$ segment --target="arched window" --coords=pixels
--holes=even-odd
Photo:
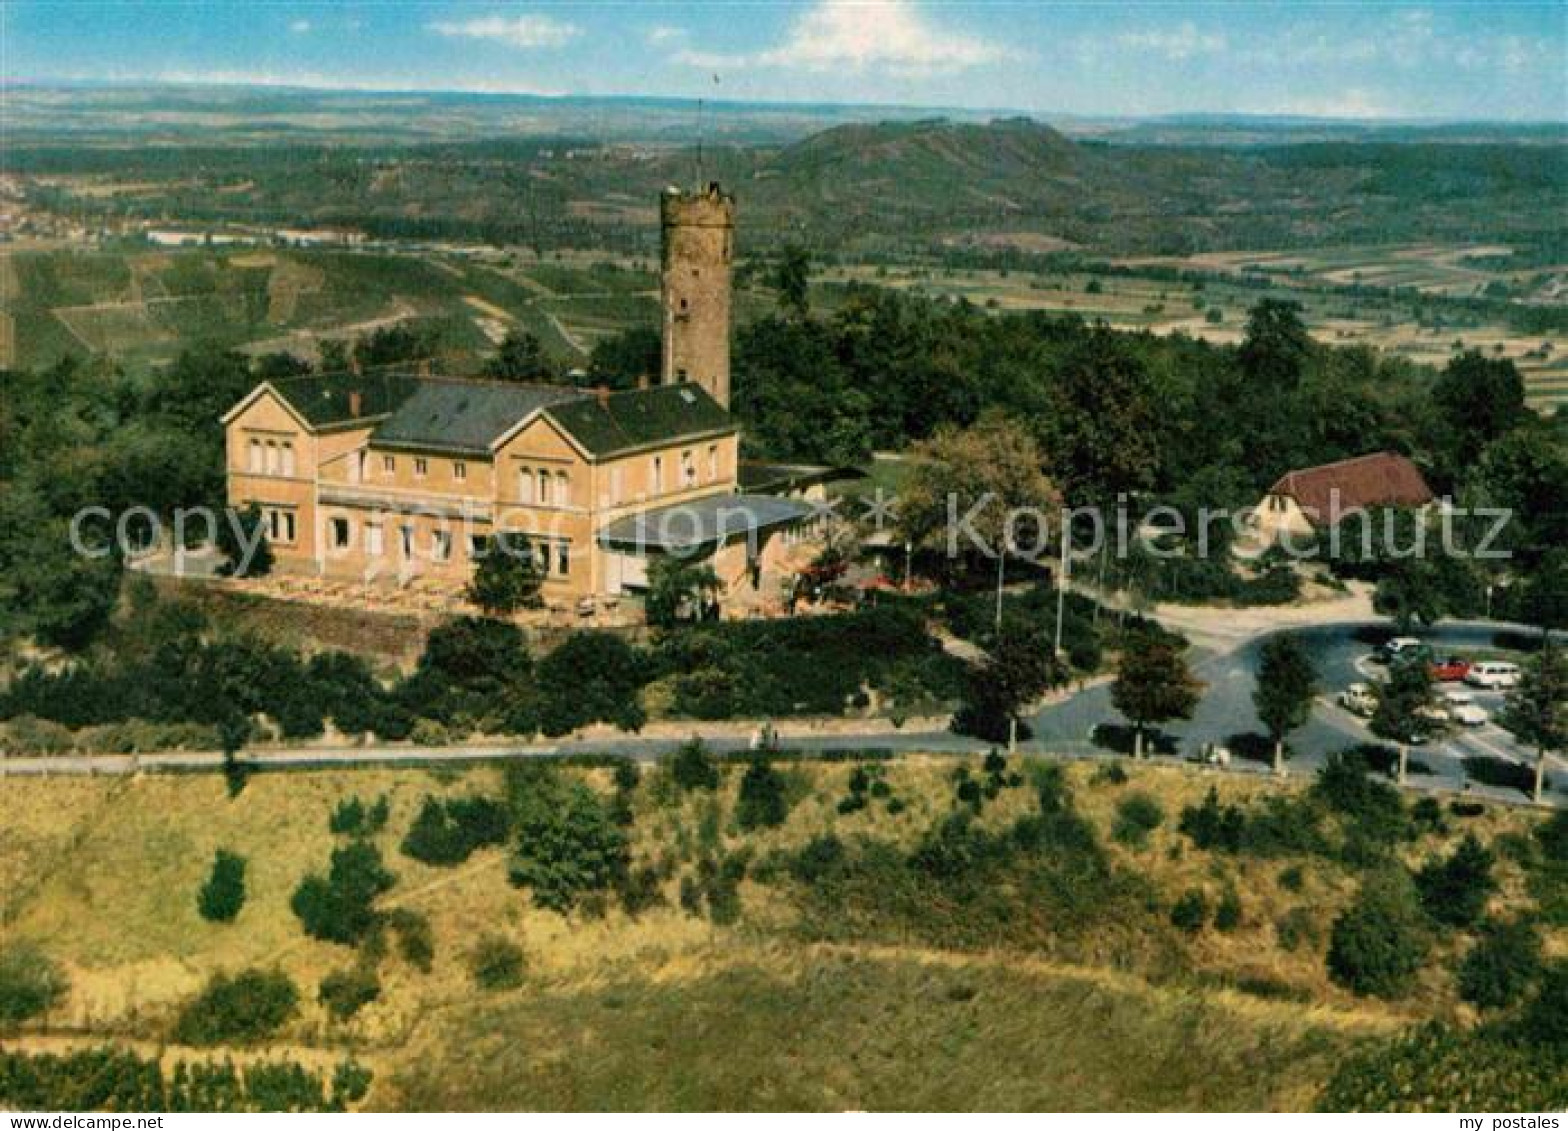
[[[568,474],[564,471],[556,472],[555,488],[556,492],[555,499],[556,506],[570,506],[570,482]]]

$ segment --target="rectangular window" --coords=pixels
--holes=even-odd
[[[367,525],[365,529],[365,549],[368,556],[379,557],[384,553],[383,528],[379,525]]]
[[[292,476],[295,470],[294,457],[294,451],[291,442],[284,442],[281,447],[282,457],[282,473],[286,476]]]
[[[537,475],[538,485],[538,501],[541,505],[548,506],[552,504],[551,489],[551,477],[549,472],[545,470],[540,470]]]
[[[532,471],[525,467],[519,470],[519,497],[524,504],[534,502],[534,479]]]
[[[332,546],[340,549],[348,547],[350,542],[350,525],[348,519],[340,517],[330,519]]]
[[[555,479],[555,504],[564,507],[570,505],[570,481],[567,472],[557,472]]]
[[[487,550],[488,539],[485,535],[473,534],[469,538],[469,556],[473,559],[481,558]]]
[[[270,475],[278,473],[280,461],[276,442],[269,440],[266,445],[266,473]]]
[[[453,477],[455,481],[462,482],[466,481],[466,463],[462,461],[454,461],[453,466]]]
[[[452,543],[450,531],[438,530],[432,533],[432,553],[435,561],[448,561],[451,556]]]
[[[270,508],[266,513],[268,535],[271,540],[280,544],[289,545],[294,543],[296,531],[295,526],[295,516],[293,511],[279,508]]]
[[[403,558],[408,559],[414,557],[415,549],[414,528],[410,525],[402,525],[400,529],[401,550]]]
[[[558,576],[565,577],[569,575],[570,567],[570,547],[569,542],[557,542],[556,569]]]
[[[681,464],[682,486],[689,487],[696,484],[696,466],[693,458],[693,454],[690,450],[686,450],[681,453]]]
[[[663,469],[663,457],[655,454],[652,458],[651,485],[651,492],[656,494],[662,491]]]
[[[716,481],[719,477],[719,452],[718,445],[713,444],[708,447],[707,453],[708,465],[708,476],[710,481]]]
[[[261,474],[264,470],[263,453],[261,441],[252,437],[248,443],[248,471],[254,474]]]
[[[414,461],[414,472],[417,477],[421,478],[425,477],[428,471],[428,464],[426,459],[422,457],[416,457]]]
[[[396,464],[395,457],[391,455],[383,455],[383,469],[386,474],[394,474],[396,469]]]

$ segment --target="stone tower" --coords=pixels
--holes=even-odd
[[[661,382],[665,384],[693,381],[707,390],[721,406],[728,408],[730,396],[730,282],[734,228],[734,199],[712,181],[702,190],[688,192],[671,187],[661,196],[662,295],[663,321]]]

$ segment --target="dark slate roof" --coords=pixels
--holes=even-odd
[[[276,392],[312,426],[319,427],[377,418],[391,413],[409,398],[415,390],[419,379],[407,374],[380,373],[360,375],[338,374],[323,376],[307,376],[279,379],[271,383]],[[352,395],[359,392],[359,413],[351,412]]]
[[[811,515],[815,509],[808,504],[771,495],[717,494],[690,501],[651,509],[609,523],[599,532],[599,541],[604,545],[643,551],[682,552],[721,543],[797,522]]]
[[[582,389],[533,384],[428,379],[419,381],[416,390],[373,434],[372,442],[377,446],[448,450],[481,454],[489,453],[491,445],[527,417],[541,409],[565,401],[583,399]]]
[[[700,386],[686,383],[611,393],[604,397],[592,391],[574,400],[550,405],[547,414],[594,456],[603,457],[677,439],[726,433],[735,430],[729,414]]]

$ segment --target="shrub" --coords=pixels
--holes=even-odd
[[[369,842],[355,841],[333,851],[328,875],[310,874],[300,883],[291,900],[291,907],[309,936],[350,946],[362,939],[376,923],[375,899],[393,885],[395,877],[384,868],[379,851]]]
[[[491,935],[482,937],[469,956],[469,968],[473,981],[479,988],[490,991],[511,989],[521,985],[526,965],[523,950],[509,939]]]
[[[684,791],[700,789],[711,791],[718,789],[720,777],[717,761],[700,740],[694,738],[680,746],[671,757],[670,770],[672,778],[677,786]]]
[[[404,854],[431,865],[450,866],[464,862],[479,847],[504,843],[510,829],[510,815],[503,803],[482,797],[442,800],[428,795],[400,847]]]
[[[748,831],[764,827],[777,827],[783,824],[788,815],[790,806],[783,776],[766,760],[756,759],[748,767],[740,781],[735,814],[736,820],[741,829]]]
[[[1202,805],[1184,807],[1178,826],[1181,832],[1189,837],[1198,848],[1208,850],[1240,851],[1245,827],[1245,816],[1238,807],[1221,803],[1216,788],[1211,786]]]
[[[1319,1111],[1558,1111],[1568,1107],[1568,1080],[1561,1071],[1560,1054],[1545,1048],[1506,1042],[1487,1029],[1465,1031],[1434,1023],[1405,1031],[1390,1039],[1367,1043],[1343,1058],[1316,1101]]]
[[[1190,934],[1195,934],[1201,931],[1209,920],[1209,902],[1204,892],[1196,888],[1191,888],[1184,892],[1173,905],[1170,914],[1170,922],[1179,929]]]
[[[215,855],[210,875],[198,893],[197,902],[199,912],[204,919],[216,922],[233,922],[243,905],[246,895],[245,876],[246,862],[243,857],[219,848]]]
[[[1537,928],[1531,922],[1521,920],[1507,923],[1492,923],[1481,935],[1462,961],[1458,973],[1459,992],[1465,1000],[1481,1008],[1502,1009],[1518,1002],[1543,973],[1541,936]]]
[[[1348,819],[1358,834],[1378,844],[1390,844],[1404,837],[1408,831],[1408,822],[1402,799],[1396,787],[1370,777],[1365,753],[1355,748],[1331,755],[1319,772],[1313,787],[1313,796],[1330,810]]]
[[[258,1042],[273,1036],[298,1010],[298,993],[292,981],[282,971],[249,969],[231,976],[220,971],[212,975],[203,991],[184,1006],[177,1020],[173,1036],[176,1041],[190,1045],[242,1044]]]
[[[68,989],[68,981],[57,964],[30,943],[17,941],[0,949],[0,1028],[6,1028],[48,1012],[63,999]]]
[[[1321,938],[1321,933],[1314,909],[1307,906],[1299,906],[1289,910],[1275,922],[1275,930],[1281,947],[1288,952],[1293,952],[1303,945],[1316,946]]]
[[[1118,802],[1112,835],[1117,842],[1140,849],[1147,845],[1150,834],[1164,822],[1164,811],[1157,801],[1145,794],[1135,793],[1123,798]]]
[[[363,965],[356,965],[345,970],[337,971],[326,976],[319,985],[318,1000],[323,1004],[334,1019],[341,1021],[349,1019],[366,1005],[374,1001],[380,996],[381,984],[374,969]]]
[[[546,735],[562,735],[597,721],[609,722],[623,730],[638,731],[646,720],[639,701],[639,692],[647,679],[646,658],[619,635],[601,631],[576,631],[538,663],[536,685],[543,698],[542,729]]]
[[[1407,991],[1426,958],[1429,945],[1420,905],[1407,876],[1393,870],[1367,877],[1353,903],[1334,922],[1326,961],[1331,979],[1358,994],[1394,998]]]
[[[1476,924],[1483,916],[1487,902],[1497,884],[1492,874],[1493,854],[1480,843],[1473,834],[1467,834],[1448,860],[1430,860],[1417,875],[1416,883],[1423,908],[1436,921],[1447,926],[1466,927]]]
[[[433,967],[434,953],[433,935],[428,919],[422,914],[407,908],[396,908],[387,915],[387,923],[396,935],[400,955],[412,966],[424,973],[429,973]]]
[[[329,819],[329,830],[337,835],[372,835],[384,828],[389,816],[389,803],[384,795],[368,806],[356,795],[339,802]]]
[[[1568,1052],[1568,959],[1558,958],[1546,969],[1537,992],[1522,1014],[1518,1027],[1520,1037],[1531,1046],[1556,1050],[1560,1065],[1563,1053]]]
[[[1243,911],[1238,893],[1232,888],[1227,888],[1217,905],[1214,917],[1214,925],[1217,930],[1227,933],[1237,930],[1241,926]]]

